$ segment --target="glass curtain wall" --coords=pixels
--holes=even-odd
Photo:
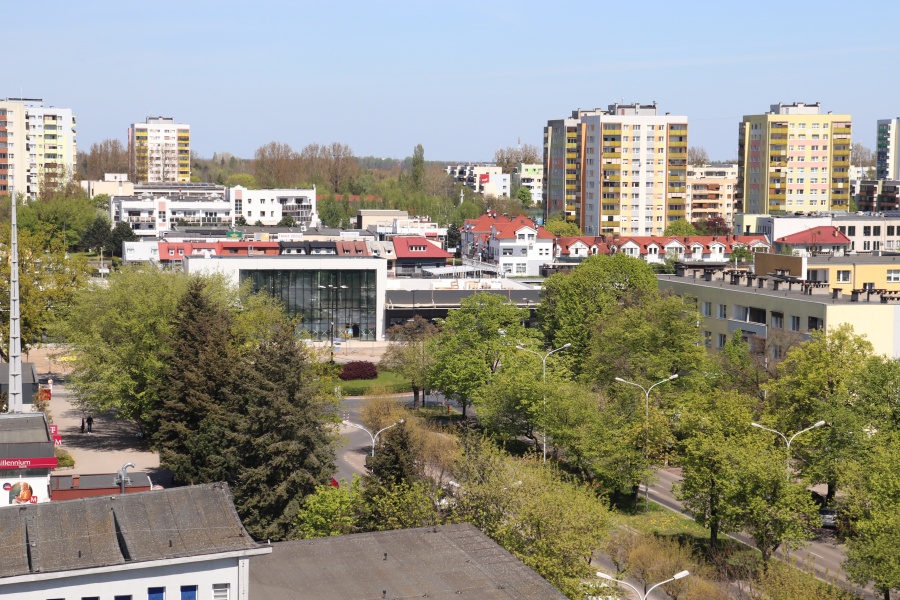
[[[264,291],[273,297],[281,300],[288,314],[293,317],[299,317],[301,332],[312,339],[322,341],[330,338],[376,340],[376,302],[377,272],[372,270],[310,271],[288,270],[241,270],[240,275],[241,284],[250,279],[253,292]]]

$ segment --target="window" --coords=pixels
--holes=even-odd
[[[527,264],[525,263],[516,263],[515,268],[515,272],[518,274],[525,274],[527,269]]]
[[[165,600],[165,587],[154,587],[152,588],[148,588],[148,600]]]
[[[848,237],[852,237],[856,235],[856,227],[854,226],[848,226],[847,229],[847,235]]]
[[[727,342],[727,335],[725,334],[721,334],[721,333],[717,335],[717,343],[716,347],[720,349],[724,348],[724,347]]]
[[[712,333],[709,331],[703,331],[703,345],[707,347],[711,346],[712,337]]]
[[[839,283],[849,283],[851,276],[851,270],[839,270],[837,272],[836,281]]]
[[[727,305],[723,304],[719,304],[718,307],[718,318],[721,319],[726,319],[727,317]]]
[[[212,588],[213,596],[213,600],[230,600],[230,584],[224,583],[226,584],[213,584]]]
[[[198,587],[195,585],[192,586],[181,586],[180,590],[181,594],[181,600],[198,600]]]
[[[891,282],[893,283],[900,282],[900,270],[895,269],[887,270],[887,282]]]
[[[132,600],[132,596],[130,595],[116,595],[115,597],[114,595],[114,600]]]
[[[501,253],[502,256],[512,256],[513,254],[513,249],[511,248],[502,248]]]
[[[775,329],[783,329],[784,323],[784,317],[783,313],[776,312],[772,312],[771,317],[771,327]]]
[[[793,331],[800,331],[800,317],[798,316],[791,316],[790,326],[790,330]]]
[[[703,302],[701,306],[701,314],[706,317],[710,317],[712,312],[712,302]]]

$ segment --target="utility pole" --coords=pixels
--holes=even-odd
[[[9,375],[8,408],[7,413],[18,413],[23,412],[21,348],[21,326],[19,296],[19,273],[17,227],[17,210],[14,186],[10,186],[11,209],[10,280],[10,306]]]

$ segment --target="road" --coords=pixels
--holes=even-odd
[[[841,587],[867,598],[876,600],[880,599],[874,592],[871,585],[862,588],[848,581],[842,570],[845,554],[841,546],[827,539],[830,535],[826,533],[819,539],[813,540],[803,547],[790,553],[790,559],[810,564],[821,579],[829,581],[836,580]],[[683,509],[683,505],[673,496],[672,485],[682,479],[679,475],[669,470],[660,470],[656,472],[658,481],[649,490],[650,499],[670,510],[689,516]],[[752,539],[743,533],[728,536],[748,545],[754,546]],[[786,558],[784,551],[780,550],[777,554],[779,558]]]

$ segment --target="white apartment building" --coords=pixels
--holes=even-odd
[[[514,169],[511,177],[512,181],[513,187],[517,186],[526,188],[530,191],[533,204],[540,204],[543,200],[543,188],[544,168],[542,163],[535,164],[519,163]]]
[[[737,183],[737,164],[722,164],[720,165],[697,165],[688,167],[687,174],[687,196],[686,219],[691,222],[698,221],[704,221],[710,218],[722,218],[729,228],[733,226],[734,214],[734,196]]]
[[[492,225],[491,230],[484,253],[484,258],[491,262],[495,262],[499,267],[499,273],[509,276],[539,276],[540,267],[553,261],[555,237],[542,227],[525,224],[517,220],[507,224]]]
[[[584,158],[580,172],[581,187],[580,216],[583,231],[587,235],[609,234],[632,235],[661,235],[669,222],[685,218],[687,197],[686,182],[688,135],[688,120],[686,116],[659,115],[656,104],[648,105],[635,104],[625,105],[613,104],[605,111],[594,111],[581,117]],[[579,177],[575,174],[571,184],[577,188]]]
[[[272,189],[250,190],[241,186],[226,189],[226,198],[231,204],[235,218],[243,217],[249,226],[259,222],[266,226],[278,224],[284,216],[291,216],[297,226],[314,227],[318,225],[319,221],[316,209],[316,188],[306,189]]]
[[[876,179],[900,179],[900,154],[898,146],[898,137],[900,137],[900,117],[889,119],[878,119],[877,124],[877,133],[875,154],[876,162]]]
[[[477,193],[485,196],[508,197],[510,192],[510,175],[502,173],[502,168],[496,165],[484,163],[468,163],[470,164],[449,165],[444,169],[452,178],[464,184]]]
[[[190,183],[190,125],[175,122],[173,117],[147,117],[145,123],[135,123],[128,128],[128,146],[130,169],[136,182],[161,183]]]
[[[884,252],[900,252],[900,214],[879,212],[851,214],[840,211],[835,211],[827,213],[771,216],[773,215],[743,215],[738,226],[745,229],[741,232],[747,234],[756,233],[766,235],[772,241],[817,228],[835,227],[850,239],[850,244],[847,252],[851,255],[863,255]]]
[[[23,193],[29,199],[34,199],[39,194],[42,183],[56,184],[68,180],[74,170],[76,151],[76,121],[71,109],[43,106],[43,99],[17,98],[0,99],[0,193],[8,193],[12,188],[17,193]]]

